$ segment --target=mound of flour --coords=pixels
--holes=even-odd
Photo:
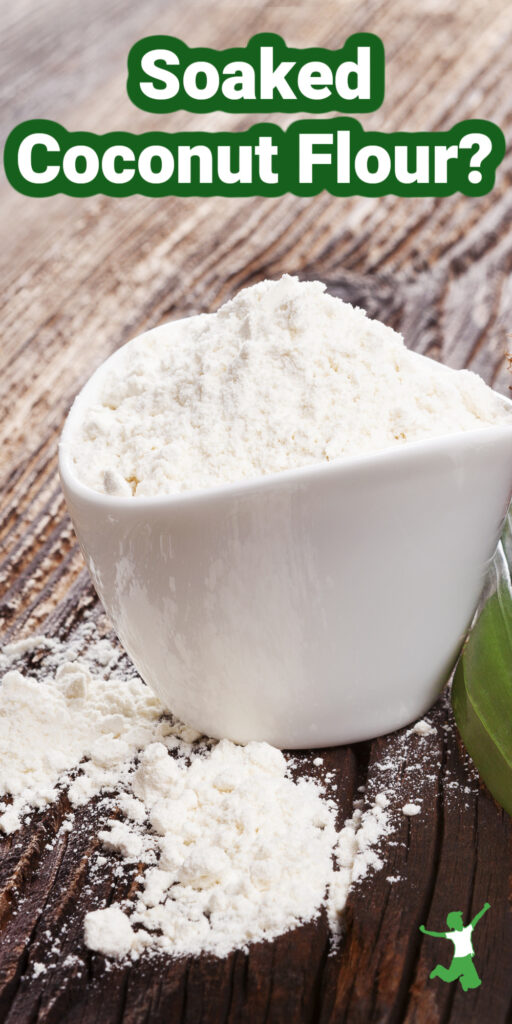
[[[286,275],[277,281],[266,280],[242,291],[215,314],[198,316],[157,330],[123,348],[103,374],[71,442],[71,453],[78,478],[97,491],[130,496],[156,495],[214,486],[422,439],[512,421],[511,408],[474,373],[452,370],[406,349],[401,336],[378,321],[369,319],[365,312],[325,293],[321,282],[304,283]]]
[[[6,647],[0,657],[0,667],[5,671],[0,693],[0,830],[10,835],[29,822],[31,812],[49,805],[65,792],[74,810],[100,794],[98,834],[104,857],[122,861],[124,871],[137,873],[136,896],[122,903],[89,911],[83,926],[88,948],[118,958],[156,952],[179,956],[209,952],[220,957],[261,939],[270,939],[316,917],[325,906],[334,938],[339,930],[340,914],[352,886],[383,866],[378,846],[394,827],[384,791],[354,802],[352,816],[339,826],[336,803],[329,793],[329,774],[322,779],[298,772],[293,761],[266,743],[253,742],[243,746],[209,740],[166,716],[151,692],[132,671],[123,671],[118,652],[106,639],[94,642],[86,630],[80,641],[66,643],[39,637]],[[72,816],[63,826],[71,841],[77,825]],[[38,663],[33,671],[20,666],[27,657]]]

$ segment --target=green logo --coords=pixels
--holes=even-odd
[[[474,927],[491,906],[487,901],[483,907],[475,916],[469,925],[464,926],[462,912],[458,911],[450,912],[447,916],[446,921],[449,931],[445,932],[436,932],[427,930],[424,925],[420,925],[419,929],[423,934],[435,937],[441,937],[449,939],[454,944],[454,954],[451,964],[448,968],[440,964],[436,965],[430,973],[430,979],[439,978],[443,981],[449,983],[459,980],[463,991],[476,988],[482,984],[473,962],[474,952],[471,938]]]

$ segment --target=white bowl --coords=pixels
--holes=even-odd
[[[489,561],[495,549],[512,490],[512,426],[489,427],[207,490],[148,498],[116,498],[95,492],[77,479],[70,456],[71,437],[104,376],[118,358],[117,352],[98,369],[73,404],[62,435],[59,454],[61,481],[75,529],[95,586],[120,639],[143,678],[176,716],[208,735],[237,741],[264,740],[283,748],[307,748],[362,741],[401,727],[425,713],[446,682],[473,614]]]

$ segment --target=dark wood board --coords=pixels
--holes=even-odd
[[[454,366],[474,369],[504,394],[511,384],[507,356],[512,318],[512,158],[509,148],[492,193],[479,199],[316,198],[244,199],[26,199],[1,180],[0,570],[2,642],[35,631],[66,637],[88,609],[102,630],[109,628],[95,599],[65,508],[56,473],[56,443],[69,403],[94,366],[129,337],[168,318],[215,308],[244,284],[285,272],[326,280],[330,291],[361,305],[403,331],[410,346]],[[209,1022],[440,1022],[497,1024],[512,1019],[512,918],[510,910],[511,822],[476,779],[455,731],[446,694],[435,708],[436,737],[424,745],[424,769],[413,782],[423,813],[402,821],[384,869],[349,897],[340,947],[332,953],[324,917],[274,941],[224,959],[154,960],[117,968],[83,950],[81,921],[93,898],[116,899],[124,892],[111,870],[89,891],[88,860],[96,845],[94,805],[80,813],[80,828],[53,841],[67,807],[65,798],[0,847],[0,1019],[13,1024]],[[469,0],[463,5],[385,0],[359,4],[302,2],[292,5],[116,0],[2,1],[0,50],[1,134],[26,117],[52,117],[69,127],[94,130],[206,127],[199,116],[180,113],[160,118],[132,108],[125,92],[126,56],[134,40],[159,31],[178,35],[192,45],[226,46],[244,43],[255,31],[276,30],[291,44],[338,46],[352,31],[369,30],[382,35],[387,55],[386,99],[380,111],[362,117],[365,126],[393,130],[444,129],[469,116],[495,119],[509,139],[512,122],[512,12],[508,0]],[[410,741],[398,733],[367,744],[321,752],[336,774],[341,821],[349,812],[359,784],[375,785],[379,762],[395,758],[397,802],[407,795]],[[422,937],[418,925],[441,929],[448,909],[473,915],[487,899],[492,907],[475,932],[476,962],[484,984],[472,993],[428,978],[431,967],[444,957],[437,940]],[[242,127],[259,119],[212,113],[207,129]],[[52,962],[45,975],[33,976],[37,962]],[[310,771],[313,755],[303,754],[300,763]]]

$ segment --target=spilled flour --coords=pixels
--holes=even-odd
[[[139,956],[143,951],[179,956],[208,952],[220,956],[256,941],[272,938],[315,918],[325,906],[334,940],[340,930],[340,916],[351,888],[384,866],[383,843],[395,829],[397,816],[389,810],[393,773],[384,767],[379,778],[382,789],[362,794],[352,807],[352,816],[340,824],[333,794],[336,773],[325,771],[321,756],[308,763],[314,775],[297,772],[299,762],[265,743],[236,744],[208,740],[166,716],[153,695],[110,641],[96,639],[93,625],[85,623],[75,640],[64,643],[39,637],[3,648],[0,665],[4,675],[0,695],[0,830],[10,835],[29,822],[31,813],[52,803],[65,791],[73,809],[99,796],[102,822],[97,835],[103,847],[97,870],[114,860],[137,877],[136,894],[120,904],[99,907],[86,914],[84,925],[86,946],[110,957]],[[60,827],[73,842],[73,816]],[[418,728],[417,741],[433,727]]]

